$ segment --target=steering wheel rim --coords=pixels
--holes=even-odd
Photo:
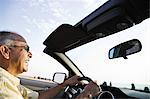
[[[85,77],[81,77],[77,80],[81,81],[84,80],[89,81],[87,82],[94,81],[90,78],[88,77],[83,76]]]

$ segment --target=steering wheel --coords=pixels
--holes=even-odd
[[[65,92],[65,96],[64,97],[68,99],[73,99],[81,93],[82,93],[85,86],[86,85],[77,85],[73,86],[70,86],[66,87]],[[81,77],[77,80],[82,81],[84,80],[88,82],[92,81],[92,79],[88,77]]]
[[[68,86],[65,90],[65,98],[69,99],[73,99],[81,93],[82,93],[84,88],[86,85],[77,85],[73,86]],[[103,91],[97,96],[92,98],[95,99],[102,99],[106,98],[111,99],[115,99],[113,95],[110,91]],[[92,81],[92,79],[88,77],[81,77],[77,80],[82,81],[84,80],[88,82]]]
[[[93,99],[105,99],[103,98],[111,99],[115,99],[113,94],[109,91],[102,91],[98,96]],[[89,82],[93,80],[92,79],[88,77],[82,77],[78,79],[81,80],[85,80]]]

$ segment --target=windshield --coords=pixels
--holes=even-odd
[[[134,84],[137,89],[144,89],[144,87],[149,86],[150,76],[149,68],[150,64],[149,58],[150,52],[150,44],[148,44],[150,41],[149,36],[150,38],[150,30],[148,30],[148,23],[149,19],[147,20],[142,22],[142,23],[131,28],[118,33],[92,42],[78,48],[72,50],[66,53],[73,61],[79,68],[83,73],[86,76],[90,77],[94,80],[96,80],[102,84],[102,83],[107,82],[107,85],[117,86],[118,87],[131,88],[131,84]],[[135,38],[140,40],[142,44],[142,50],[138,53],[133,54],[129,56],[128,55],[126,60],[122,58],[110,59],[108,57],[108,51],[113,47],[121,43]]]

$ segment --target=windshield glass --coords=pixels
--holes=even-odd
[[[150,30],[148,30],[148,23],[149,19],[142,22],[142,23],[131,28],[118,33],[92,42],[75,49],[72,50],[66,53],[73,61],[79,68],[83,73],[86,76],[90,77],[94,80],[96,80],[102,84],[103,82],[107,82],[107,85],[111,84],[113,86],[123,87],[127,88],[131,88],[131,84],[134,84],[137,89],[144,89],[145,86],[149,86],[150,76],[149,68],[150,64],[149,58],[150,52],[150,44],[148,44],[150,41],[149,36],[150,38]],[[142,50],[138,53],[133,54],[129,56],[128,57],[127,55],[128,59],[121,58],[111,59],[108,58],[108,51],[113,47],[121,43],[135,38],[140,40],[142,44]]]

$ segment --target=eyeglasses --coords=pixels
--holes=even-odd
[[[23,46],[11,45],[11,47],[20,47],[24,48],[27,52],[29,52],[29,48],[30,49],[28,45]]]

